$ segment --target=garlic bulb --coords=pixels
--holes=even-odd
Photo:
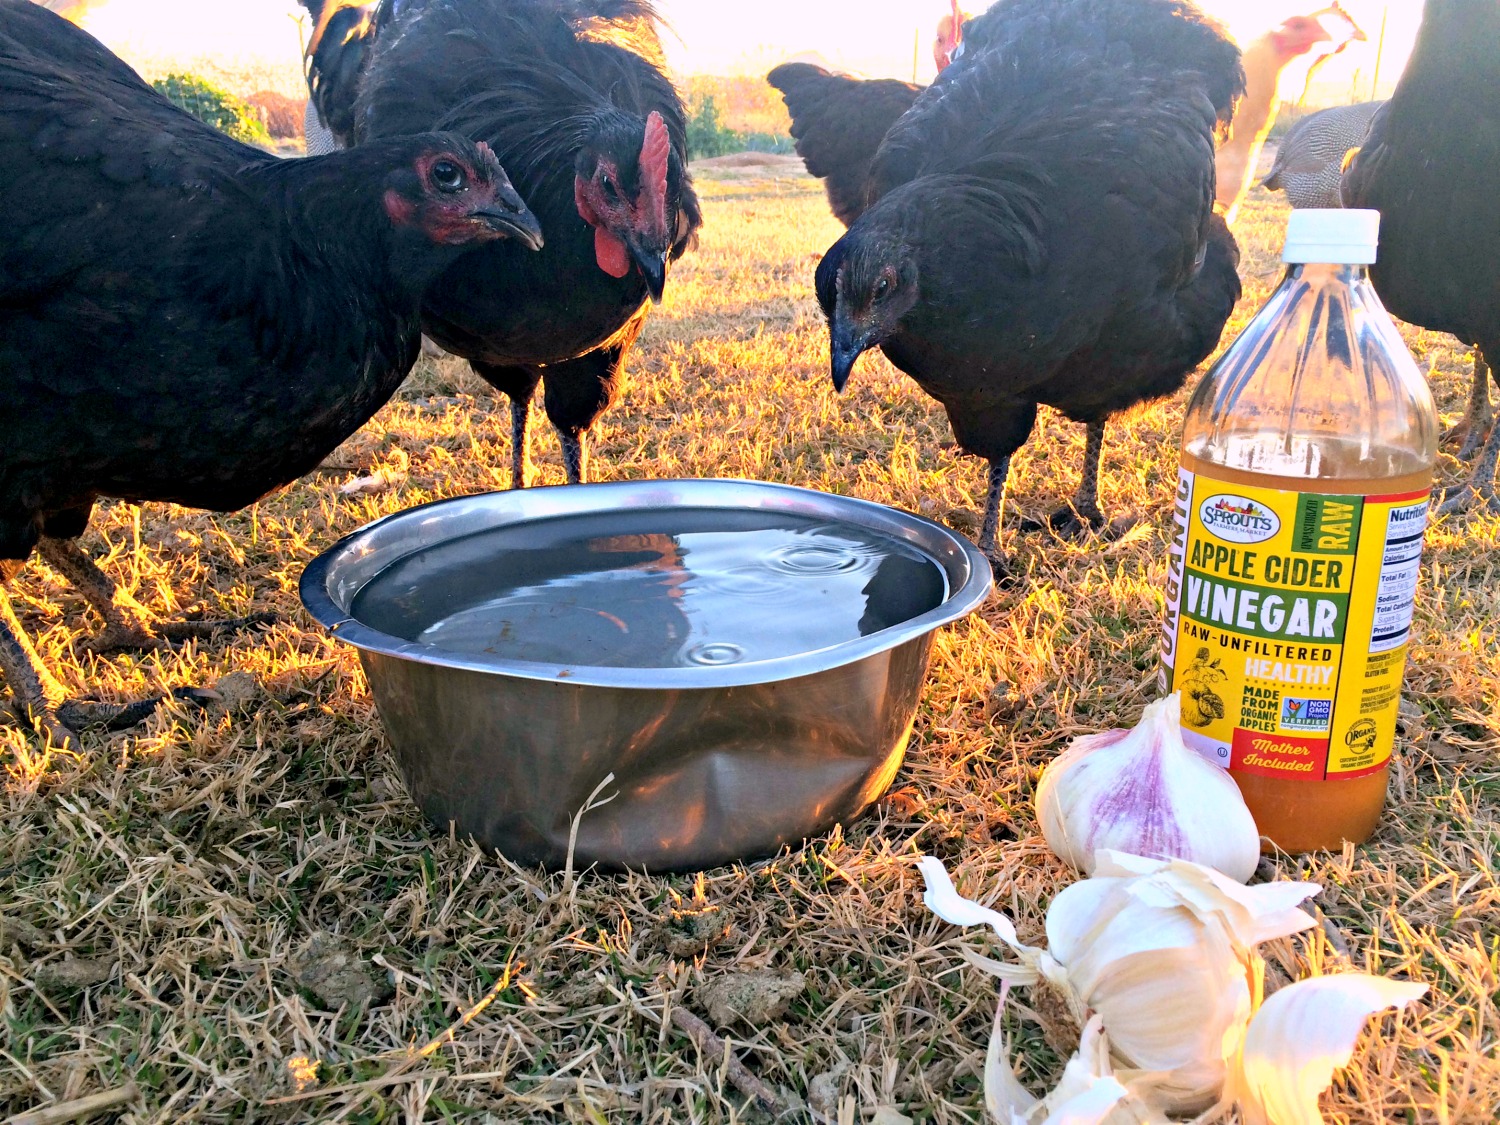
[[[942,918],[960,925],[988,924],[1021,959],[1014,966],[970,959],[1014,984],[1026,984],[1044,978],[1061,992],[1080,1026],[1097,1012],[1124,1083],[1161,1112],[1199,1112],[1215,1103],[1259,997],[1262,963],[1253,946],[1313,926],[1315,920],[1296,906],[1322,888],[1312,883],[1271,883],[1247,888],[1215,870],[1189,861],[1148,859],[1105,850],[1097,858],[1097,875],[1060,891],[1049,907],[1046,922],[1049,950],[1024,946],[1007,917],[958,896],[940,861],[926,856],[919,863],[928,887],[923,901]]]
[[[1252,1019],[1231,1075],[1227,1096],[1239,1100],[1245,1125],[1325,1125],[1317,1104],[1320,1093],[1330,1084],[1334,1071],[1349,1062],[1357,1038],[1367,1018],[1383,1009],[1403,1006],[1427,993],[1427,985],[1397,982],[1364,974],[1351,973],[1310,979],[1282,988],[1267,999]]]
[[[1113,730],[1080,738],[1045,768],[1036,790],[1035,805],[1043,835],[1054,853],[1086,874],[1095,873],[1095,853],[1106,848],[1149,858],[1182,859],[1212,867],[1243,883],[1254,873],[1260,854],[1259,834],[1238,788],[1226,773],[1187,747],[1180,734],[1180,697],[1176,693],[1147,706],[1138,725],[1130,730]]]

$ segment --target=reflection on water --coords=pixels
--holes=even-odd
[[[815,651],[907,621],[941,604],[948,595],[946,575],[936,563],[905,543],[863,528],[777,513],[667,509],[566,516],[489,531],[439,545],[394,563],[363,588],[353,603],[352,616],[387,634],[452,651],[543,663],[643,668],[742,664]]]

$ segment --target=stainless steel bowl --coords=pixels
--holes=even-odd
[[[773,853],[856,817],[885,791],[902,763],[936,630],[981,606],[991,588],[991,568],[968,540],[929,520],[868,502],[788,486],[740,480],[664,480],[518,490],[436,502],[383,518],[344,539],[312,562],[301,579],[300,594],[309,612],[335,636],[357,647],[409,793],[434,825],[465,834],[523,864],[563,865],[576,817],[575,864],[651,870],[692,870]],[[913,546],[937,565],[946,577],[947,598],[934,608],[897,625],[814,652],[732,665],[648,668],[609,667],[545,664],[458,653],[384,634],[350,615],[360,589],[398,560],[448,541],[510,525],[592,513],[640,511],[645,522],[663,508],[774,511],[877,531]]]

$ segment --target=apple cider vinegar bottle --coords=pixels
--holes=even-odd
[[[1190,746],[1232,773],[1264,838],[1291,853],[1362,842],[1374,831],[1384,802],[1436,454],[1437,420],[1429,389],[1368,279],[1367,265],[1375,261],[1380,214],[1361,210],[1297,210],[1288,221],[1284,278],[1270,299],[1202,381],[1190,401],[1184,427],[1162,642],[1162,689],[1182,691],[1183,736]]]

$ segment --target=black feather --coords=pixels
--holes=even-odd
[[[790,132],[810,174],[823,180],[833,212],[846,226],[853,222],[869,203],[869,166],[886,133],[914,103],[922,87],[894,80],[860,80],[832,73],[807,63],[790,63],[777,66],[767,76],[768,83],[781,92],[792,122]]]

